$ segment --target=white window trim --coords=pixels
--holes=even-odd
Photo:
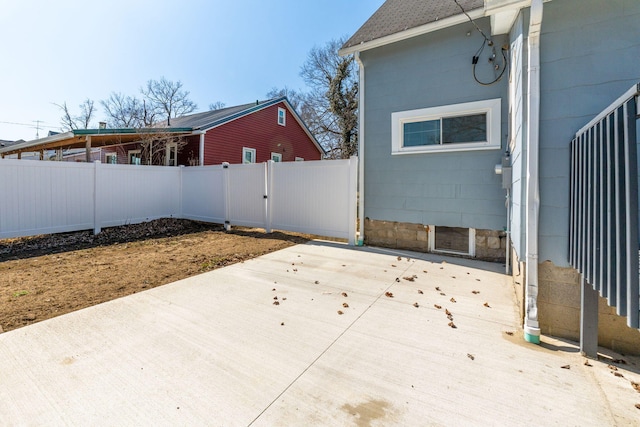
[[[253,148],[243,147],[242,152],[242,164],[247,164],[256,163],[256,149]],[[252,161],[250,162],[246,162],[246,155],[247,151],[251,153]]]
[[[286,126],[286,111],[284,108],[278,107],[278,115],[277,120],[278,124],[282,126]],[[282,121],[280,120],[281,118],[282,117]],[[281,115],[282,112],[282,116]]]
[[[178,166],[178,159],[177,144],[176,142],[166,143],[165,154],[165,166],[169,166],[170,156],[171,151],[174,151],[175,155],[175,165],[172,166]]]
[[[469,233],[468,252],[466,253],[458,251],[448,250],[436,249],[435,244],[435,236],[437,227],[433,225],[429,226],[428,240],[429,250],[435,253],[442,253],[449,254],[464,255],[472,257],[475,257],[476,253],[475,239],[476,229],[472,228],[469,228]]]
[[[300,162],[305,160],[304,159],[303,157],[297,157],[296,155],[295,160],[296,162]]]
[[[282,155],[281,153],[271,152],[271,161],[272,159],[275,163],[276,162],[275,158],[279,159],[276,161],[278,162],[282,162]]]
[[[392,113],[392,155],[441,152],[446,152],[501,149],[501,98],[428,108],[396,112]],[[442,118],[476,114],[487,113],[487,142],[481,142],[461,143],[406,147],[402,146],[404,124],[413,122],[435,120]]]
[[[105,153],[105,163],[108,164],[117,164],[117,153]],[[111,157],[113,157],[116,159],[115,163],[111,163],[108,159]]]
[[[141,150],[139,149],[135,150],[130,150],[129,149],[127,158],[128,160],[128,164],[133,164],[135,163],[131,163],[131,155],[134,154],[139,154],[141,158]],[[140,164],[142,164],[141,162]],[[141,161],[142,163],[142,160]]]

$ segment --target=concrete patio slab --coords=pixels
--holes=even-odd
[[[208,425],[223,426],[394,425],[410,426],[437,425],[640,425],[640,394],[633,389],[631,381],[640,382],[640,360],[604,351],[611,358],[627,362],[592,361],[586,366],[574,343],[544,337],[541,347],[528,344],[522,339],[512,286],[501,265],[401,251],[351,247],[325,242],[311,242],[49,320],[0,335],[0,425]]]

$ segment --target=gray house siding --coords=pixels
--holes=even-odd
[[[599,1],[595,0],[561,0],[545,3],[541,40],[540,190],[541,198],[539,246],[540,261],[550,260],[557,266],[568,266],[569,144],[576,131],[584,125],[640,79],[640,2],[636,0]]]
[[[495,230],[503,230],[506,225],[505,192],[501,187],[501,178],[494,173],[494,166],[499,163],[506,146],[508,77],[491,86],[481,86],[474,81],[471,72],[471,59],[482,43],[482,39],[471,23],[462,25],[362,52],[361,59],[365,68],[365,178],[365,215],[369,219]],[[502,98],[501,124],[502,130],[502,147],[498,150],[392,155],[391,114],[395,112],[491,99]],[[488,19],[478,21],[485,32],[489,32]],[[495,41],[498,46],[507,42],[506,37],[496,37]]]

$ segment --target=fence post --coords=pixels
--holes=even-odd
[[[99,176],[100,178],[99,170],[101,166],[101,161],[98,160],[94,162],[94,186],[93,197],[94,219],[94,235],[98,235],[101,231],[101,227],[100,208],[98,191],[99,187]]]
[[[224,227],[226,231],[231,231],[230,212],[230,181],[229,162],[222,162],[223,172],[223,182],[224,200],[225,216]]]
[[[272,226],[272,202],[273,180],[273,173],[275,162],[272,160],[268,160],[265,165],[265,182],[264,194],[265,223],[265,233],[271,233],[272,231],[271,224]]]
[[[348,240],[348,244],[352,246],[355,245],[356,226],[357,208],[357,201],[358,187],[357,183],[358,173],[358,156],[352,156],[349,160],[349,174],[348,207],[348,218],[349,224],[348,231],[349,235]]]
[[[178,214],[180,219],[184,218],[183,213],[183,208],[184,190],[183,175],[185,166],[180,164],[179,169],[179,210]]]

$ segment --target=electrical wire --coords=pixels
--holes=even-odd
[[[484,86],[489,86],[494,84],[501,80],[507,68],[508,63],[505,46],[501,48],[502,59],[502,65],[496,67],[495,62],[496,55],[494,43],[482,30],[460,4],[457,0],[453,0],[463,13],[474,26],[478,32],[482,35],[484,40],[482,44],[472,59],[472,72],[475,82]],[[486,46],[492,47],[492,55],[489,60],[493,65],[496,71],[501,68],[502,70],[494,80],[489,82],[483,82],[477,77],[476,70],[476,66],[480,58],[480,57]]]

